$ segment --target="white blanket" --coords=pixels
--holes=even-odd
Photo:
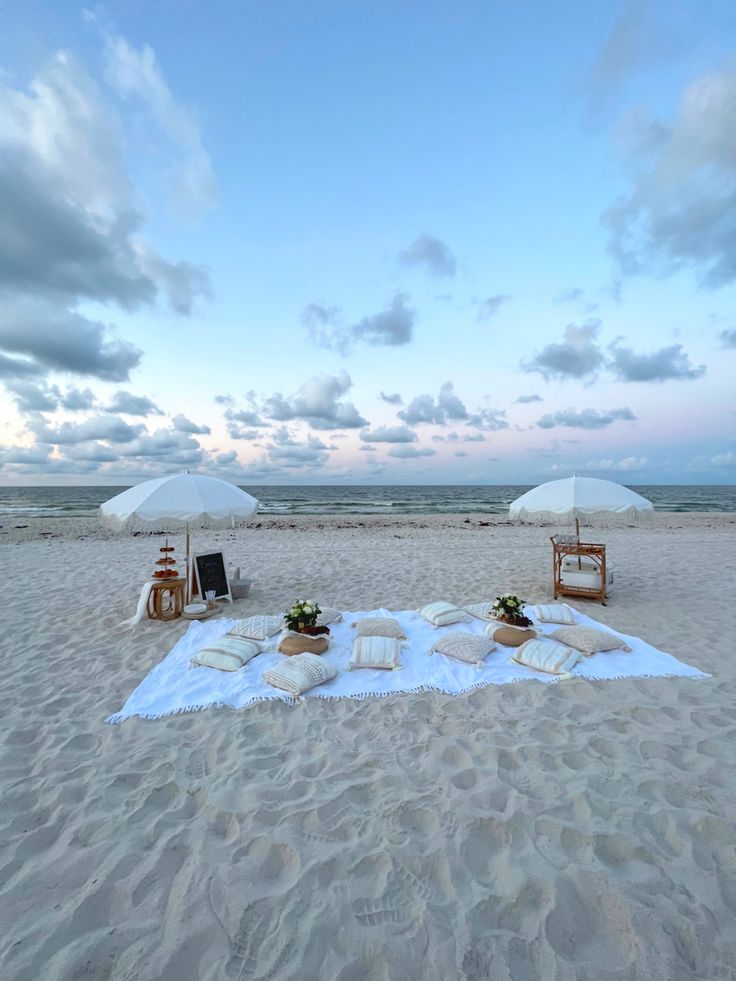
[[[560,678],[528,669],[510,660],[511,648],[496,647],[481,668],[453,660],[441,654],[427,655],[433,644],[442,634],[457,630],[481,634],[484,623],[477,619],[441,628],[432,627],[414,611],[393,612],[376,610],[343,614],[343,622],[331,625],[330,647],[324,656],[338,669],[337,678],[306,693],[304,697],[335,698],[381,697],[395,693],[434,691],[456,695],[490,685],[499,685],[528,680],[554,684]],[[237,621],[223,618],[206,622],[193,621],[185,635],[132,693],[121,710],[106,720],[116,724],[134,715],[153,720],[169,714],[223,706],[239,709],[269,698],[293,702],[287,694],[263,683],[262,674],[285,658],[276,649],[280,638],[273,638],[270,648],[251,660],[242,670],[230,673],[206,667],[189,667],[194,654],[233,627]],[[709,676],[638,639],[617,632],[574,610],[577,624],[599,627],[622,637],[632,652],[616,651],[596,654],[579,662],[572,674],[591,680],[606,680],[633,677],[676,677],[705,678]],[[393,616],[401,623],[409,643],[401,650],[402,670],[393,671],[366,669],[347,671],[355,632],[349,624],[364,616]],[[533,624],[539,635],[556,630],[559,624]]]

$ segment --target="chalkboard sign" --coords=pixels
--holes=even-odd
[[[202,554],[192,554],[192,562],[196,587],[203,600],[207,591],[214,590],[216,599],[228,599],[231,603],[233,602],[228,579],[225,568],[224,556],[222,552],[213,552]]]

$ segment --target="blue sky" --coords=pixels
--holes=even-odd
[[[188,466],[246,483],[536,482],[577,471],[635,483],[736,482],[736,310],[736,8],[728,2],[518,3],[273,3],[128,0],[85,7],[32,0],[4,6],[0,56],[0,481],[6,483],[125,483]]]

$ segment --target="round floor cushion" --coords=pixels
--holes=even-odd
[[[305,652],[319,655],[325,652],[328,648],[328,641],[326,637],[321,636],[297,635],[291,634],[281,641],[278,650],[289,656],[300,654]]]
[[[508,647],[519,647],[527,641],[535,638],[537,635],[535,631],[531,629],[524,629],[511,626],[505,626],[497,628],[493,634],[493,640],[500,645]]]

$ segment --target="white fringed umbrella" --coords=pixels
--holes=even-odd
[[[232,527],[236,520],[248,519],[257,511],[258,501],[240,488],[222,479],[186,472],[147,481],[130,488],[100,505],[103,523],[117,530],[157,530],[164,531],[184,528],[186,532],[186,573],[188,586],[189,564],[189,532],[191,527],[200,528]]]
[[[509,511],[511,517],[536,523],[560,523],[574,518],[578,535],[580,519],[597,524],[642,522],[653,515],[653,504],[642,496],[628,488],[614,482],[598,478],[573,476],[568,478],[547,482],[528,491],[510,504]]]

